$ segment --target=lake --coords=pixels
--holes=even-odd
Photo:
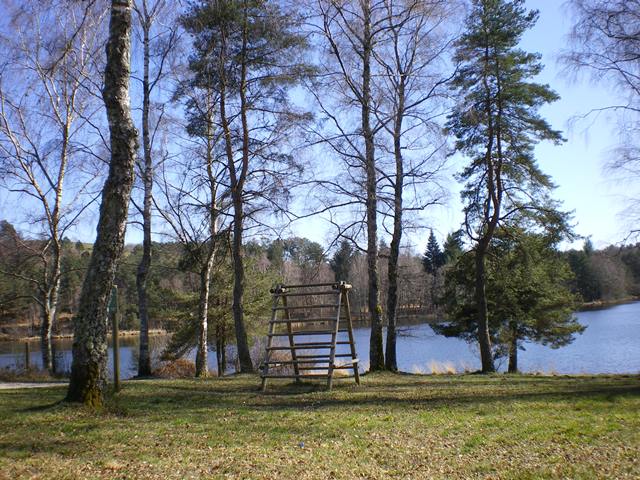
[[[519,366],[521,371],[565,374],[640,373],[640,301],[604,309],[576,313],[579,322],[587,327],[584,333],[578,336],[571,345],[557,349],[535,344],[527,344],[519,356]],[[434,369],[455,368],[457,372],[480,369],[478,348],[458,339],[446,338],[435,334],[427,323],[401,327],[398,339],[398,360],[400,371],[429,373]],[[138,343],[137,337],[121,337],[120,342],[121,376],[124,380],[135,375]],[[25,362],[24,343],[12,342],[0,342],[0,369],[22,368]],[[369,328],[356,328],[354,333],[362,370],[368,368]],[[55,340],[55,348],[59,368],[69,371],[71,362],[71,339]],[[40,367],[41,361],[38,342],[30,342],[30,362],[33,367]],[[152,350],[159,352],[167,337],[151,337]],[[210,369],[215,370],[215,351],[209,354]],[[506,370],[506,359],[499,365],[501,370]],[[111,348],[109,352],[111,367]]]

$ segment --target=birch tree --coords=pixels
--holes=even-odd
[[[74,321],[74,338],[72,350],[73,358],[67,400],[97,407],[102,406],[107,377],[107,308],[115,276],[117,266],[123,250],[129,204],[134,178],[138,133],[132,121],[129,91],[132,21],[132,0],[111,0],[109,34],[106,50],[103,97],[109,123],[111,157],[108,176],[103,188],[96,238],[81,293],[78,312]]]
[[[185,103],[188,139],[182,142],[180,160],[173,162],[173,169],[167,170],[167,162],[162,164],[161,199],[158,206],[160,213],[184,248],[183,268],[196,271],[199,279],[198,306],[196,321],[196,377],[208,376],[208,334],[209,300],[211,288],[222,288],[211,284],[212,277],[218,254],[228,244],[230,196],[227,164],[219,158],[222,133],[217,127],[216,119],[217,107],[217,93],[210,88],[210,82],[197,75],[182,82],[176,96]]]
[[[154,176],[154,146],[165,112],[165,103],[167,98],[152,102],[152,96],[162,92],[164,86],[164,96],[168,97],[166,82],[168,78],[168,70],[172,65],[171,58],[179,38],[178,27],[175,16],[166,0],[137,0],[135,8],[140,41],[142,48],[141,56],[142,60],[142,112],[141,125],[143,157],[138,163],[138,173],[143,185],[143,196],[142,205],[134,204],[142,217],[143,241],[143,253],[137,271],[136,280],[138,299],[138,308],[140,324],[140,336],[138,366],[138,376],[147,376],[151,374],[151,362],[149,348],[149,319],[147,285],[152,258],[152,207]]]
[[[378,178],[376,146],[376,136],[382,127],[375,117],[376,102],[373,97],[372,72],[375,68],[373,49],[381,33],[385,28],[385,2],[381,0],[355,0],[351,1],[317,0],[314,4],[317,17],[314,25],[323,53],[318,80],[310,89],[323,116],[323,128],[315,131],[321,143],[340,159],[339,174],[334,176],[323,175],[319,184],[329,192],[330,198],[320,211],[349,210],[344,221],[339,220],[340,214],[333,214],[332,221],[339,229],[338,237],[352,240],[356,246],[360,238],[366,237],[367,280],[367,303],[371,332],[369,350],[371,371],[384,369],[382,306],[380,302],[378,235]]]
[[[385,366],[388,370],[397,371],[396,332],[398,297],[398,267],[403,232],[409,225],[407,217],[418,212],[424,213],[429,207],[441,203],[446,193],[440,182],[439,174],[445,163],[444,140],[437,119],[444,114],[446,86],[451,76],[444,68],[444,57],[453,40],[448,21],[454,10],[455,2],[438,0],[412,0],[408,1],[386,0],[383,26],[386,26],[372,52],[380,71],[375,82],[374,90],[379,101],[375,113],[383,127],[382,150],[389,154],[392,162],[378,161],[380,198],[382,205],[384,230],[391,233],[387,273],[388,280],[386,313],[387,323]],[[388,217],[393,225],[389,228],[384,221]]]
[[[91,167],[92,159],[87,153],[91,125],[95,122],[97,108],[95,100],[98,53],[102,42],[102,12],[92,2],[82,5],[67,1],[28,2],[18,7],[2,2],[11,17],[15,35],[0,37],[0,43],[6,59],[0,70],[0,132],[1,184],[22,207],[20,211],[29,213],[18,219],[25,227],[27,237],[22,246],[39,265],[37,275],[16,271],[5,273],[28,282],[32,287],[33,297],[41,309],[41,346],[43,367],[53,373],[54,369],[51,341],[58,308],[62,267],[62,240],[71,230],[96,198],[92,188],[95,172]]]

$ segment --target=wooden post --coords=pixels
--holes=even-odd
[[[331,335],[331,347],[329,357],[329,363],[327,373],[327,386],[328,390],[332,390],[332,384],[336,358],[336,343],[339,330],[341,312],[342,304],[342,289],[339,289],[338,292],[337,306],[337,311],[333,328]]]
[[[285,316],[288,321],[287,326],[287,330],[288,334],[289,344],[291,348],[291,356],[293,363],[294,371],[296,378],[296,383],[301,383],[299,367],[297,360],[297,354],[295,348],[295,342],[292,328],[291,323],[291,318],[289,309],[284,309]],[[281,288],[282,301],[283,307],[288,308],[287,300],[286,291],[284,288]]]
[[[25,369],[27,372],[30,371],[30,346],[28,341],[26,342],[25,343]]]
[[[120,390],[120,376],[119,341],[118,309],[118,291],[117,286],[113,286],[110,300],[109,309],[112,321],[112,338],[113,360],[114,384],[114,389],[116,393]]]
[[[345,283],[343,282],[341,286],[342,295],[344,295],[345,304],[346,310],[346,315],[348,335],[349,339],[350,349],[352,360],[353,371],[355,379],[357,385],[360,385],[359,366],[359,362],[357,359],[357,355],[355,345],[355,341],[353,333],[353,324],[351,314],[348,292],[349,289]]]

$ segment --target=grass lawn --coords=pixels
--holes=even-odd
[[[376,374],[364,376],[360,387],[341,379],[331,393],[307,385],[297,386],[273,380],[268,394],[258,392],[259,378],[250,375],[222,379],[125,382],[122,392],[110,398],[108,407],[98,413],[59,402],[65,392],[64,387],[0,391],[0,478],[227,478],[260,479],[515,478],[640,478],[640,376],[547,377],[535,376],[431,376]]]

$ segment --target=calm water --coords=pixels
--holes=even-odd
[[[640,373],[640,301],[606,309],[577,313],[578,320],[587,327],[586,331],[577,337],[571,345],[559,349],[555,349],[535,344],[526,345],[526,350],[520,352],[519,365],[522,372],[571,373]],[[457,339],[450,339],[435,335],[428,323],[402,327],[398,342],[398,354],[399,368],[404,371],[418,371],[429,372],[433,366],[451,365],[458,371],[479,369],[480,365],[477,347]],[[121,378],[129,378],[135,374],[138,342],[136,337],[125,337],[120,340]],[[24,344],[12,342],[0,342],[0,368],[14,369],[23,367],[25,361]],[[368,354],[369,332],[367,328],[356,328],[355,335],[357,348],[362,368],[368,368]],[[71,340],[56,340],[55,345],[59,368],[69,370],[71,362]],[[38,342],[32,342],[30,360],[32,367],[41,365]],[[166,341],[165,337],[152,337],[152,350],[159,352]],[[211,352],[209,359],[211,369],[215,371],[215,353]],[[506,360],[501,367],[506,369]],[[109,349],[110,365],[112,353]]]

